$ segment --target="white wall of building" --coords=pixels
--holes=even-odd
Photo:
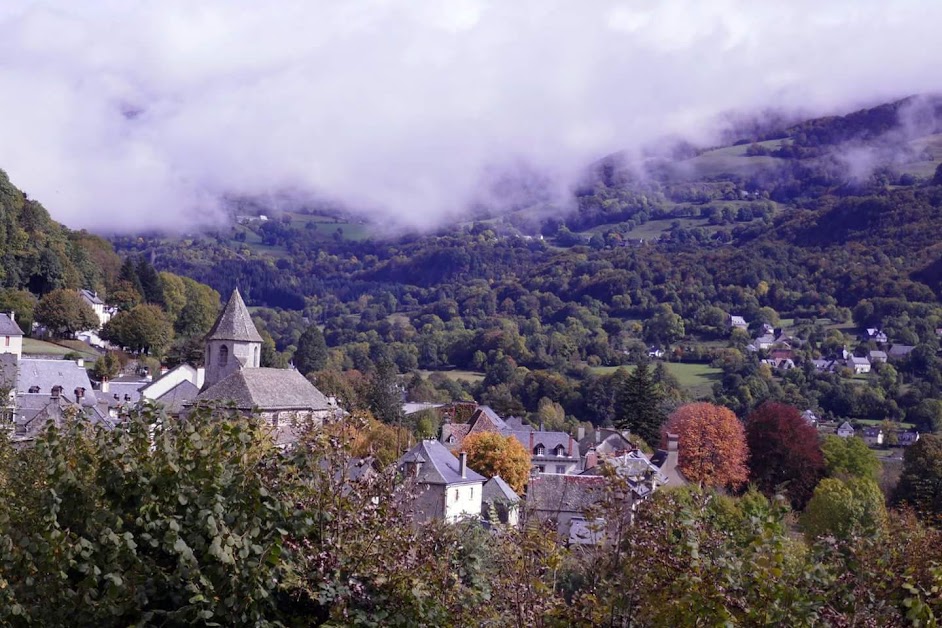
[[[446,486],[445,513],[445,521],[453,522],[465,517],[480,517],[482,505],[483,483],[478,482],[467,484]]]
[[[22,358],[22,336],[18,335],[14,335],[12,336],[4,336],[0,337],[0,354],[15,354],[18,358]]]

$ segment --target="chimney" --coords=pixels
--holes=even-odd
[[[54,399],[58,399],[60,395],[62,390],[62,386],[58,385],[55,386],[51,388],[51,398]]]
[[[78,387],[74,390],[74,394],[76,402],[80,404],[85,395],[85,387]]]
[[[110,386],[109,379],[105,377],[101,379],[100,385],[100,389],[102,393],[108,393],[110,388]]]
[[[670,451],[678,451],[678,440],[679,438],[677,434],[672,433],[668,433],[667,436],[668,441],[668,445],[667,450]]]
[[[592,469],[598,465],[598,456],[596,451],[593,447],[587,453],[584,466],[586,470]]]
[[[160,375],[162,376],[166,374],[169,370],[170,369],[166,366],[161,366],[160,369]]]
[[[530,434],[529,448],[531,453],[531,455],[534,449],[534,433],[531,429]]]
[[[13,311],[11,310],[8,315],[11,321],[14,322],[15,322],[15,311]]]
[[[467,455],[465,451],[461,451],[459,455],[459,471],[461,478],[467,478],[466,470],[467,472]]]
[[[539,431],[542,432],[544,431],[544,423],[541,419],[539,426]]]
[[[85,367],[84,366],[84,358],[79,358],[77,359],[76,360],[76,364],[81,368]]]
[[[569,436],[568,449],[568,456],[572,458],[573,450],[573,446],[574,440],[572,436],[572,435]]]
[[[597,427],[594,432],[595,440],[596,444],[599,444],[601,441],[601,428]]]
[[[580,425],[577,429],[577,440],[582,441],[585,437],[585,427]]]

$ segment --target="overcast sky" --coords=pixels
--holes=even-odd
[[[562,185],[591,159],[673,133],[707,137],[720,111],[794,107],[816,112],[842,111],[880,100],[940,89],[942,2],[849,0],[768,2],[720,0],[581,1],[529,0],[329,0],[19,1],[0,2],[0,169],[68,226],[106,229],[185,226],[217,214],[221,194],[267,194],[283,190],[316,191],[371,210],[378,219],[423,226],[460,213],[479,192],[482,173],[522,162],[552,173]]]

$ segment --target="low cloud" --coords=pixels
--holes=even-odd
[[[782,111],[835,112],[942,87],[935,64],[942,50],[936,27],[942,20],[942,4],[916,1],[887,4],[868,0],[776,3],[684,0],[575,3],[549,0],[511,2],[464,0],[452,2],[368,0],[350,2],[209,0],[7,2],[0,9],[0,168],[62,221],[72,226],[114,231],[159,227],[177,229],[220,219],[222,197],[271,196],[290,191],[342,201],[387,224],[433,227],[479,204],[499,204],[505,178],[552,182],[552,190],[564,190],[584,165],[601,156],[671,135],[708,141],[724,112]]]

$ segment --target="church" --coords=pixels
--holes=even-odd
[[[277,442],[284,444],[295,440],[298,426],[319,425],[326,419],[343,413],[332,398],[328,398],[295,369],[261,368],[261,337],[253,322],[239,291],[235,289],[225,307],[206,337],[203,368],[181,365],[140,389],[141,396],[185,415],[195,406],[212,405],[231,407],[241,411],[256,411],[275,431]]]

